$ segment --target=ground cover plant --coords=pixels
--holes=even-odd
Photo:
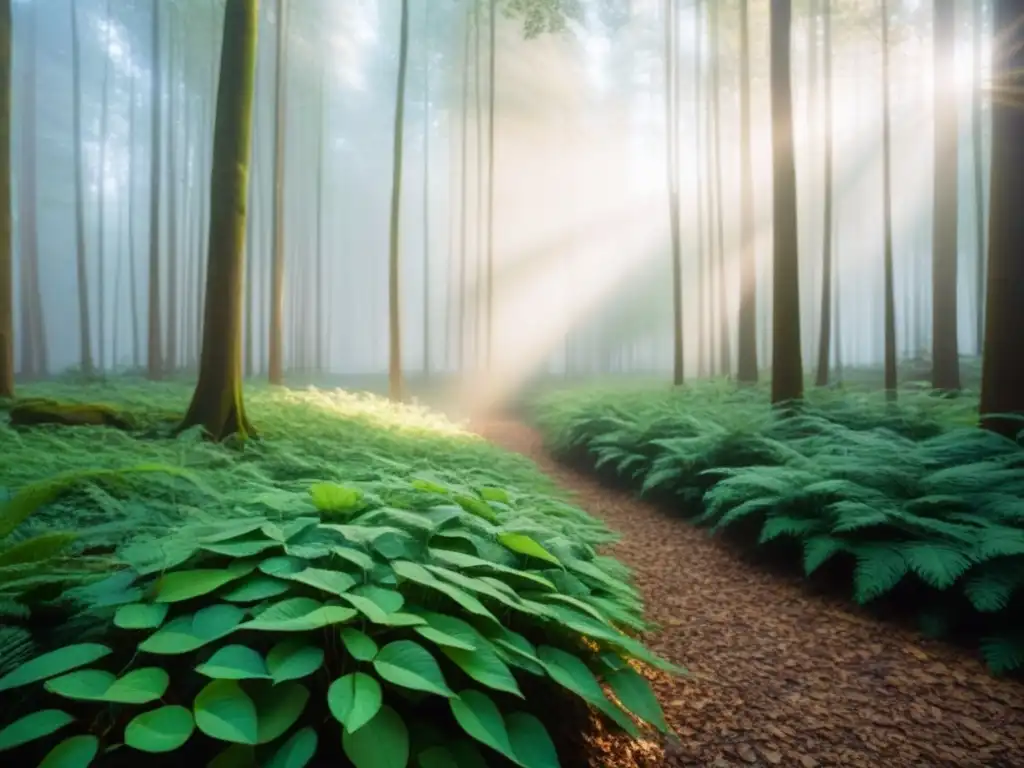
[[[882,608],[889,604],[914,607],[923,631],[978,643],[992,671],[1019,670],[1024,664],[1024,489],[1024,451],[1019,443],[974,427],[976,404],[971,398],[943,399],[924,392],[905,392],[896,406],[871,393],[815,391],[800,416],[781,418],[767,407],[763,390],[711,383],[676,391],[614,388],[549,392],[532,403],[534,417],[556,451],[660,501],[675,513],[802,569],[805,576],[840,580],[856,603]]]
[[[413,765],[558,765],[549,724],[538,717],[559,695],[582,700],[629,734],[668,727],[638,664],[672,670],[632,636],[644,628],[641,603],[625,567],[595,550],[614,537],[603,525],[556,497],[532,463],[499,451],[421,408],[385,406],[379,400],[340,392],[265,390],[251,395],[252,412],[267,440],[232,446],[161,435],[188,390],[172,384],[142,388],[123,383],[72,389],[77,398],[108,402],[130,414],[140,431],[62,427],[2,428],[3,456],[16,459],[4,476],[10,487],[0,517],[19,522],[11,536],[16,545],[62,530],[76,535],[61,542],[76,560],[105,562],[105,567],[58,573],[59,551],[40,556],[7,597],[7,636],[0,637],[0,751],[20,765],[137,765],[146,752],[166,756],[167,763],[302,766],[315,759],[367,768]],[[30,395],[61,400],[71,394],[51,384]]]

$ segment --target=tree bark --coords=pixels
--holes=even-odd
[[[402,0],[400,32],[400,43],[394,124],[393,161],[389,238],[389,398],[398,403],[404,399],[401,336],[400,245],[400,211],[402,180],[405,90],[407,69],[409,26],[409,0]]]
[[[771,400],[774,405],[798,401],[803,398],[803,377],[800,336],[799,255],[797,204],[793,133],[791,67],[791,30],[792,10],[790,0],[771,0],[770,19],[770,62],[773,159],[773,351]]]
[[[422,214],[423,224],[423,373],[425,378],[429,378],[431,371],[430,338],[430,299],[431,295],[430,264],[430,176],[429,172],[431,119],[430,118],[430,54],[429,39],[430,3],[424,5],[424,85],[423,108],[424,112],[423,169]]]
[[[15,393],[13,339],[13,262],[12,251],[13,241],[10,143],[12,116],[11,96],[12,86],[12,11],[11,0],[0,0],[0,398],[12,398]]]
[[[975,299],[977,351],[981,355],[984,334],[985,255],[985,194],[983,182],[983,167],[984,163],[982,95],[983,85],[981,76],[982,66],[982,48],[984,17],[984,0],[973,0],[973,28],[972,109],[973,174],[976,247],[976,299]]]
[[[92,335],[88,282],[84,203],[85,190],[82,151],[83,137],[81,123],[81,83],[80,44],[78,26],[78,13],[75,5],[71,5],[71,12],[73,105],[72,109],[74,178],[75,182],[75,225],[76,257],[79,315],[80,366],[83,374],[90,375],[94,369],[94,361],[92,347]]]
[[[680,387],[684,382],[684,355],[681,244],[680,240],[678,147],[678,103],[677,18],[675,2],[665,0],[663,7],[665,18],[665,111],[667,183],[671,248],[672,298],[673,306],[673,384]]]
[[[468,236],[468,132],[470,36],[471,27],[469,13],[467,9],[463,47],[463,69],[461,139],[461,157],[460,162],[461,174],[460,197],[460,231],[458,280],[458,345],[457,364],[460,374],[464,371],[467,354],[467,334],[466,330],[467,310]]]
[[[998,0],[995,5],[993,32],[1001,43],[993,64],[992,131],[989,215],[985,334],[980,409],[983,427],[1013,438],[1021,431],[1024,414],[1024,367],[1020,359],[1024,341],[1024,242],[1024,219],[1020,214],[1020,203],[1024,196],[1024,112],[1021,108],[1019,96],[1024,83],[1024,18],[1021,2]]]
[[[894,268],[891,175],[891,110],[889,88],[889,74],[890,66],[888,0],[882,0],[882,79],[883,101],[883,163],[884,275],[884,385],[887,400],[896,401],[898,384],[897,367]]]
[[[275,89],[275,112],[273,245],[271,273],[268,366],[268,378],[271,384],[283,385],[283,330],[285,263],[285,202],[284,198],[287,100],[287,0],[277,0],[277,31]]]
[[[713,150],[715,174],[714,184],[716,201],[715,212],[715,221],[717,244],[717,268],[713,268],[713,272],[716,276],[715,285],[717,289],[714,301],[717,305],[717,318],[719,326],[718,362],[718,370],[720,374],[727,376],[731,373],[731,364],[732,360],[728,300],[726,289],[726,261],[724,233],[722,155],[721,124],[721,71],[720,58],[721,40],[720,1],[711,3],[712,45],[711,57],[714,124],[714,137]]]
[[[258,27],[258,0],[227,0],[225,8],[211,178],[210,217],[202,349],[198,382],[190,406],[178,431],[201,425],[210,439],[221,440],[236,433],[243,438],[255,435],[245,413],[242,389],[242,317],[245,270],[245,234],[253,104]]]
[[[823,5],[824,89],[825,136],[824,179],[824,203],[822,249],[822,283],[817,368],[815,384],[820,387],[828,386],[829,380],[833,326],[833,256],[832,252],[834,191],[833,186],[833,80],[832,23],[831,0],[822,0]]]
[[[106,274],[106,213],[105,209],[106,197],[105,190],[107,142],[109,118],[109,56],[103,55],[102,97],[99,145],[100,143],[97,192],[98,204],[97,227],[98,240],[97,247],[97,280],[98,366],[100,371],[104,371],[106,364],[106,298],[105,294]],[[105,23],[104,48],[109,47],[111,18],[110,7],[110,0],[106,0],[104,19]]]
[[[741,179],[740,202],[741,231],[740,300],[738,323],[738,363],[737,380],[742,383],[756,383],[758,378],[757,331],[756,327],[757,295],[756,254],[754,246],[756,234],[753,187],[753,169],[751,139],[751,94],[749,8],[749,0],[740,0],[740,121],[741,125],[740,152]]]
[[[147,356],[147,375],[150,380],[163,378],[161,319],[160,256],[160,191],[161,181],[162,81],[160,11],[161,0],[152,0],[152,15],[151,44],[152,50],[151,81],[152,117],[150,149],[151,161],[150,186],[148,304]]]

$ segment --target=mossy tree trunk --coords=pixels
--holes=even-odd
[[[245,239],[248,183],[258,27],[258,0],[226,0],[211,174],[210,217],[203,330],[199,377],[191,403],[179,430],[201,425],[212,439],[220,440],[234,434],[244,437],[254,435],[245,413],[242,389],[242,323],[245,269]]]
[[[12,41],[12,11],[11,0],[0,0],[0,398],[14,397],[13,318],[13,284],[12,234],[11,165],[10,141],[11,133]]]
[[[1002,415],[1024,416],[1024,365],[1020,362],[1024,341],[1024,222],[1019,207],[1024,197],[1024,113],[1018,95],[1024,85],[1024,23],[1021,16],[1021,3],[1001,0],[995,4],[994,31],[1000,42],[993,64],[992,129],[989,224],[984,356],[980,406],[983,426],[1008,436],[1014,436],[1024,425],[1018,420],[998,417]]]
[[[753,168],[751,138],[751,93],[749,0],[741,0],[740,7],[740,150],[741,180],[740,201],[741,251],[740,274],[740,296],[738,324],[737,380],[742,383],[756,383],[758,379],[757,331],[757,297],[756,254],[755,250],[756,228],[754,216]]]
[[[801,400],[803,396],[803,376],[801,348],[797,198],[793,135],[791,67],[791,29],[792,9],[790,0],[771,0],[770,15],[770,68],[773,145],[773,282],[772,403],[776,405]]]
[[[884,385],[887,400],[894,401],[897,396],[897,363],[894,270],[891,175],[891,125],[890,90],[889,10],[888,0],[882,0],[881,8],[882,18],[882,79],[883,101],[883,169],[884,271]]]
[[[402,367],[400,293],[400,209],[402,178],[405,88],[408,53],[409,21],[409,0],[402,0],[400,32],[400,46],[396,95],[393,152],[393,168],[389,236],[390,240],[389,253],[389,396],[392,401],[402,401],[404,394]]]
[[[287,0],[277,0],[277,23],[275,83],[275,134],[274,139],[273,230],[268,351],[268,377],[270,384],[283,385],[283,334],[285,263],[285,210],[284,191],[287,87]]]

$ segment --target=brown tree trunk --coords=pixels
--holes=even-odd
[[[285,206],[284,191],[287,94],[287,26],[288,0],[277,0],[277,37],[275,83],[275,118],[273,228],[273,244],[271,269],[268,377],[270,384],[283,385],[283,325],[284,303],[285,261]]]
[[[715,174],[714,184],[716,201],[715,212],[715,221],[717,244],[717,266],[712,268],[716,278],[715,284],[716,288],[717,319],[719,327],[718,352],[719,357],[718,370],[721,375],[730,376],[732,362],[728,299],[726,289],[726,261],[724,231],[721,122],[721,69],[720,60],[721,39],[720,2],[713,2],[711,6],[712,40],[711,60],[712,64],[712,82],[714,122],[714,137],[713,150]]]
[[[91,332],[92,334],[88,282],[84,203],[85,190],[82,153],[83,135],[81,125],[81,85],[80,44],[78,26],[78,13],[75,5],[71,6],[72,62],[72,75],[73,103],[72,108],[73,154],[75,189],[75,218],[76,268],[78,292],[79,316],[80,365],[83,374],[90,375],[94,369]]]
[[[883,177],[884,261],[884,386],[887,400],[896,401],[898,384],[897,367],[895,300],[892,211],[891,172],[891,113],[889,87],[890,80],[889,75],[890,66],[888,0],[882,0],[882,79],[883,101]]]
[[[672,292],[673,312],[673,384],[680,387],[684,382],[684,351],[682,285],[682,268],[679,207],[678,136],[678,75],[677,16],[675,4],[670,0],[664,1],[665,30],[665,95],[666,157],[671,253]]]
[[[773,129],[773,349],[771,401],[775,405],[802,400],[803,396],[803,375],[801,353],[798,228],[796,182],[793,135],[791,68],[791,30],[792,10],[790,0],[771,0],[770,39],[771,112]]]
[[[981,76],[982,68],[982,46],[984,19],[984,0],[973,0],[973,31],[972,106],[973,173],[976,246],[976,297],[975,304],[976,320],[977,352],[981,355],[984,332],[985,256],[985,193],[983,183],[983,167],[984,163],[982,93],[984,87]]]
[[[404,124],[404,103],[408,50],[409,24],[409,0],[402,0],[398,73],[394,124],[393,163],[389,240],[389,396],[392,401],[399,402],[405,397],[402,373],[401,334],[400,250],[399,246]]]
[[[255,435],[245,413],[242,389],[242,316],[245,273],[245,234],[247,207],[247,184],[251,145],[252,107],[254,94],[258,21],[258,0],[226,0],[211,175],[210,216],[203,335],[198,383],[179,431],[201,425],[210,438],[218,441],[236,433],[243,438]]]
[[[1001,45],[993,63],[992,131],[985,334],[980,408],[983,426],[1010,437],[1017,436],[1024,424],[1024,367],[1021,363],[1021,351],[1024,347],[1024,229],[1024,218],[1020,214],[1020,204],[1024,197],[1024,116],[1019,97],[1024,84],[1024,10],[1021,3],[999,0],[995,5],[993,30]]]
[[[180,269],[178,205],[180,173],[178,155],[179,136],[177,115],[178,109],[178,74],[175,67],[176,59],[175,26],[173,16],[169,27],[168,98],[167,174],[168,186],[167,209],[167,328],[164,358],[164,372],[172,374],[177,370],[179,361],[179,330],[178,326]]]
[[[833,256],[832,252],[833,236],[833,205],[834,201],[833,178],[833,100],[832,23],[831,0],[823,0],[824,94],[825,131],[823,236],[822,241],[822,283],[817,368],[815,384],[820,387],[828,386],[829,381],[833,325]]]
[[[740,300],[738,323],[738,363],[737,380],[743,383],[755,383],[758,379],[757,333],[756,325],[757,297],[756,253],[754,246],[756,234],[753,187],[753,171],[751,137],[751,94],[749,8],[749,0],[740,0],[740,57],[740,121],[741,125],[740,154],[741,177],[740,206],[741,229]]]

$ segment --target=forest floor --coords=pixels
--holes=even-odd
[[[1024,687],[1017,681],[992,677],[975,655],[871,617],[843,601],[812,593],[799,577],[785,577],[743,560],[728,543],[668,515],[628,493],[611,489],[549,457],[536,430],[512,420],[476,424],[477,432],[500,447],[527,456],[575,497],[575,502],[623,536],[609,552],[633,569],[651,621],[662,628],[644,637],[650,649],[690,671],[688,678],[655,677],[655,689],[680,742],[660,747],[613,738],[594,740],[592,765],[613,768],[772,766],[811,768],[818,766],[943,766],[999,768],[1024,765]]]

